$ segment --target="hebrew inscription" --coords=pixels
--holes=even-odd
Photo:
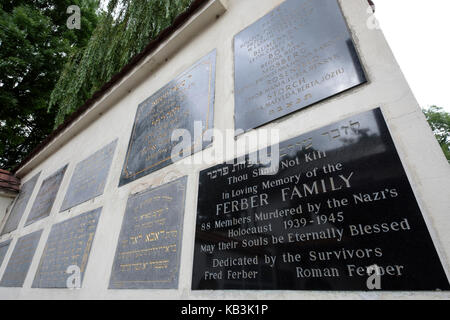
[[[336,0],[288,0],[259,20],[235,36],[234,44],[235,58],[235,128],[247,131],[349,89],[365,82],[366,79],[344,18]]]
[[[66,165],[51,176],[44,180],[39,191],[30,213],[28,217],[25,226],[30,224],[46,217],[50,214],[52,208],[55,200],[61,183],[67,168],[67,165]]]
[[[169,83],[139,105],[120,181],[120,186],[172,164],[171,154],[173,147],[180,142],[171,140],[172,132],[176,129],[184,129],[190,132],[192,141],[191,152],[197,152],[210,145],[210,141],[203,141],[203,135],[206,130],[213,127],[216,51],[214,50],[195,64],[188,70]],[[196,130],[195,125],[196,120],[201,126]]]
[[[24,282],[30,266],[38,244],[41,236],[42,230],[40,230],[33,233],[24,236],[18,239],[1,281],[0,286],[5,287],[22,287]]]
[[[23,184],[20,192],[12,210],[8,218],[2,231],[2,235],[16,230],[19,224],[28,203],[30,199],[36,184],[41,173],[37,173],[33,178]]]
[[[0,268],[2,264],[8,250],[9,246],[11,242],[11,240],[10,240],[0,243]]]
[[[110,168],[116,147],[117,143],[117,139],[111,143],[86,159],[77,164],[71,180],[62,206],[60,211],[64,211],[103,194]]]
[[[183,177],[160,187],[130,196],[128,201],[117,248],[110,283],[110,289],[173,289],[178,288],[178,279],[180,262],[182,231],[187,177]]]

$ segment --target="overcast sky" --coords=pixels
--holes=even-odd
[[[373,0],[376,6],[376,16],[396,58],[401,67],[410,86],[421,107],[427,107],[433,105],[438,105],[450,112],[450,0]]]

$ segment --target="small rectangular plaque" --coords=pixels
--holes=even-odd
[[[28,203],[30,199],[39,177],[41,173],[37,173],[33,178],[23,184],[20,192],[12,210],[11,211],[9,216],[2,231],[2,235],[16,230],[19,224]]]
[[[177,289],[180,263],[182,232],[187,176],[158,187],[130,196],[128,201],[117,248],[110,281],[110,289]]]
[[[213,127],[213,112],[214,105],[216,49],[195,64],[188,70],[169,83],[139,105],[119,185],[121,186],[169,165],[172,163],[171,154],[173,147],[180,142],[171,142],[172,132],[177,129],[185,129],[191,134],[193,152],[197,152],[208,146],[211,141],[203,141],[203,132]],[[202,124],[197,136],[194,124],[196,121]]]
[[[5,287],[22,287],[24,282],[30,266],[38,244],[42,233],[42,229],[33,233],[24,236],[18,239],[1,281],[0,286]]]
[[[98,222],[102,208],[85,213],[54,225],[51,230],[32,286],[34,288],[67,288],[67,281],[70,274],[66,273],[68,268],[72,266],[79,268],[82,282],[88,261]]]
[[[380,109],[376,109],[346,119],[287,141],[280,143],[280,154],[273,169],[249,161],[255,157],[248,157],[240,163],[219,165],[201,172],[198,196],[197,221],[192,289],[291,290],[449,290],[449,283]],[[380,276],[380,288],[372,287],[368,272],[373,275],[377,272]]]
[[[2,264],[8,250],[9,246],[11,242],[11,240],[9,240],[2,243],[0,243],[0,268]]]
[[[235,128],[247,131],[299,110],[363,83],[367,81],[360,62],[349,31],[337,0],[287,0],[271,12],[235,36],[234,42],[235,58]]]
[[[44,180],[39,191],[26,222],[26,226],[46,217],[49,216],[58,192],[61,183],[65,173],[68,165],[66,165],[55,173],[51,176]]]
[[[111,143],[84,160],[77,164],[69,185],[63,204],[60,211],[64,211],[94,198],[103,194],[109,172],[116,147],[117,143],[117,139]]]

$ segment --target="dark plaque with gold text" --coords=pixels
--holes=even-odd
[[[67,168],[67,165],[66,165],[51,176],[44,180],[40,188],[36,198],[26,222],[26,226],[46,217],[50,214],[52,208],[58,192],[61,183]]]
[[[110,281],[109,289],[178,289],[178,280],[180,265],[182,230],[186,190],[187,176],[156,188],[147,190],[129,197],[117,248]]]
[[[274,158],[271,166],[258,164],[250,154],[237,163],[219,165],[200,172],[192,289],[307,290],[449,290],[449,283],[380,109],[375,109],[349,118],[281,143],[278,156],[275,147],[269,148]]]
[[[337,0],[288,0],[259,20],[235,36],[234,42],[235,58],[235,128],[247,131],[265,124],[286,115],[366,82],[366,78],[356,51],[349,31]]]
[[[118,140],[115,140],[84,160],[77,164],[72,177],[61,208],[60,211],[64,211],[92,199],[103,194],[109,172]]]
[[[203,141],[203,135],[206,130],[213,128],[213,123],[215,83],[215,73],[216,51],[214,50],[195,64],[188,70],[169,83],[139,105],[136,116],[119,185],[126,184],[171,164],[172,160],[171,154],[174,147],[179,141],[171,141],[172,132],[177,129],[183,129],[189,132],[192,144],[190,151],[197,152],[208,146],[211,141]],[[199,128],[194,127],[196,121]]]
[[[43,230],[40,230],[24,236],[18,239],[0,283],[0,287],[22,287],[24,282],[30,266],[38,244]]]
[[[99,208],[94,210],[80,215],[54,225],[51,230],[42,256],[40,262],[39,267],[34,279],[32,288],[68,288],[67,283],[72,274],[79,271],[81,286],[85,272],[89,257],[90,252],[94,239],[98,222],[102,208]]]

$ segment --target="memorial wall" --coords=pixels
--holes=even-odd
[[[403,298],[449,298],[450,218],[450,169],[380,30],[366,23],[372,17],[366,0],[211,0],[104,96],[84,115],[16,172],[23,182],[20,193],[0,225],[0,299],[202,299]],[[222,154],[224,145],[237,146],[275,131],[279,141],[262,139],[230,156]]]

